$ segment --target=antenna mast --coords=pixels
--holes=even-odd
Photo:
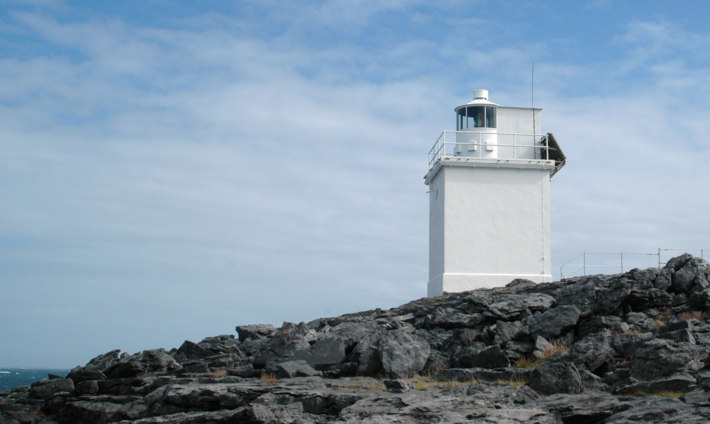
[[[531,104],[533,123],[533,134],[537,133],[536,132],[535,116],[534,109],[534,62],[532,62],[531,65]]]

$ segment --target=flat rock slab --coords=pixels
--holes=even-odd
[[[625,402],[606,392],[594,391],[589,391],[579,394],[555,394],[538,400],[536,404],[560,417],[564,423],[578,423],[580,424],[601,422],[604,419],[618,412],[628,409],[632,406],[631,403]]]
[[[321,372],[314,369],[304,360],[296,360],[292,361],[286,361],[277,364],[277,377],[280,378],[307,377],[321,375]]]

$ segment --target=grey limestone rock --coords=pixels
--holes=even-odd
[[[493,341],[494,343],[502,345],[510,341],[524,341],[530,339],[530,333],[527,327],[522,323],[518,321],[509,322],[507,321],[497,321],[495,327],[495,335]]]
[[[236,326],[236,330],[239,337],[239,341],[244,341],[248,339],[255,339],[268,337],[272,335],[277,329],[273,325],[269,324],[253,324],[249,325]]]
[[[530,378],[527,384],[533,389],[541,394],[548,395],[558,393],[580,393],[583,389],[581,377],[577,369],[573,363],[569,363],[554,361],[548,361],[535,369]]]
[[[531,280],[522,278],[516,278],[509,283],[504,287],[508,288],[519,289],[525,287],[531,287],[535,285],[536,283]]]
[[[132,355],[127,356],[121,359],[114,365],[105,372],[108,378],[120,378],[133,377],[147,372],[164,371],[178,371],[183,367],[177,362],[163,349],[151,349]]]
[[[398,393],[408,391],[413,389],[412,383],[406,380],[402,379],[396,379],[394,380],[385,380],[384,383],[385,386],[389,392]]]
[[[341,363],[346,359],[345,350],[345,345],[342,339],[335,337],[327,337],[318,340],[311,346],[307,349],[303,349],[295,352],[293,356],[294,358],[303,360],[316,369],[324,369]]]
[[[177,350],[173,355],[177,360],[182,362],[187,360],[205,357],[210,355],[210,352],[193,342],[186,340]]]
[[[651,380],[684,371],[694,371],[705,367],[703,362],[707,357],[708,353],[707,349],[691,343],[679,343],[664,339],[658,339],[654,338],[637,344],[631,348],[632,361],[631,372],[632,376],[641,380]]]
[[[670,392],[683,393],[688,392],[696,387],[696,379],[691,375],[687,373],[680,373],[655,380],[649,383],[649,391],[652,393]]]
[[[385,374],[396,378],[413,376],[421,371],[426,363],[430,353],[430,346],[426,341],[415,335],[401,330],[396,330],[387,333],[385,338],[381,341],[379,349],[382,368]]]
[[[455,367],[467,368],[475,366],[473,364],[474,360],[480,351],[486,347],[486,344],[482,342],[472,342],[471,344],[457,351],[452,357],[452,362]]]
[[[453,308],[438,308],[428,315],[425,321],[425,325],[428,327],[437,327],[446,329],[465,328],[474,328],[485,321],[486,317],[480,313],[468,314],[460,312]]]
[[[106,375],[101,371],[95,368],[85,367],[76,367],[68,374],[67,378],[71,379],[75,384],[85,381],[90,380],[101,380],[106,379]]]
[[[346,351],[347,350],[352,350],[353,347],[361,341],[386,331],[383,326],[374,321],[357,320],[355,321],[343,321],[330,328],[326,334],[331,337],[337,337],[344,341]]]
[[[482,331],[473,329],[464,328],[454,330],[450,337],[443,342],[440,349],[441,350],[451,355],[455,354],[462,349],[470,346],[478,341],[482,338]],[[480,344],[480,348],[486,345],[484,344]]]
[[[534,355],[535,348],[533,343],[529,342],[508,341],[510,342],[505,343],[505,348],[504,352],[511,362],[515,363],[517,361],[528,358]]]
[[[286,322],[280,329],[275,331],[264,345],[259,350],[254,356],[253,364],[258,367],[262,367],[268,364],[292,359],[297,351],[310,348],[309,338],[312,337],[312,330],[308,328],[302,323],[298,325]]]
[[[450,368],[442,370],[436,374],[436,378],[443,381],[454,381],[463,382],[480,381],[497,382],[502,381],[514,383],[523,383],[528,381],[534,371],[533,369],[523,368],[506,367],[506,368],[489,369],[481,368]]]
[[[647,396],[649,397],[639,397],[626,400],[631,404],[629,408],[614,414],[606,418],[605,424],[623,424],[640,422],[647,423],[671,423],[675,424],[688,423],[703,423],[708,422],[708,417],[695,409],[692,405],[687,404],[675,398],[669,397]]]
[[[630,408],[632,404],[621,400],[609,393],[594,390],[590,390],[578,395],[562,394],[554,394],[550,396],[542,398],[536,401],[536,405],[553,413],[560,418],[565,423],[597,423],[614,414]]]
[[[354,348],[351,355],[351,359],[357,364],[357,369],[356,373],[359,375],[373,376],[382,374],[382,363],[379,351],[380,335],[373,335],[360,341]]]
[[[667,423],[710,422],[710,325],[702,320],[710,318],[710,265],[702,259],[684,255],[670,260],[664,268],[636,269],[621,274],[577,277],[558,282],[532,284],[528,282],[416,300],[396,308],[317,319],[307,324],[286,323],[280,328],[262,324],[237,327],[239,337],[224,335],[206,338],[197,343],[187,341],[169,352],[157,348],[128,356],[116,350],[97,356],[84,366],[73,369],[66,379],[54,378],[0,394],[0,422],[38,424],[86,422],[159,423],[271,423],[378,422],[417,423],[440,422],[523,423]],[[569,350],[559,349],[564,342]]]
[[[616,353],[605,336],[601,335],[590,335],[575,343],[568,351],[568,354],[574,363],[579,368],[583,368],[591,372],[600,374],[610,368],[613,362],[613,359]]]
[[[277,364],[277,377],[280,378],[307,377],[321,375],[321,373],[313,368],[304,360],[295,360],[282,362]]]
[[[654,336],[658,338],[666,339],[677,342],[685,342],[693,344],[697,344],[693,335],[693,324],[689,321],[681,321],[679,322],[667,324],[654,330]]]
[[[645,314],[641,312],[630,312],[625,315],[625,319],[628,324],[642,330],[650,330],[656,327],[655,320],[649,317]]]
[[[502,350],[499,345],[496,344],[482,349],[472,356],[469,367],[487,368],[491,369],[496,368],[503,368],[509,366],[510,362],[509,360]]]
[[[31,397],[41,399],[48,399],[58,393],[63,392],[71,392],[75,390],[74,382],[70,379],[61,379],[46,379],[34,383],[30,386],[29,395]]]
[[[120,349],[116,349],[97,356],[90,360],[85,366],[72,369],[68,377],[76,380],[74,381],[80,381],[88,379],[100,379],[100,375],[105,373],[111,367],[118,363],[119,359]],[[98,378],[90,378],[95,375]]]
[[[78,400],[66,404],[58,413],[58,422],[63,424],[76,423],[105,423],[114,422],[130,418],[132,414],[130,413],[132,406],[124,405],[112,402],[100,401]]]
[[[627,395],[650,394],[650,383],[640,381],[632,377],[628,377],[618,382],[613,386],[613,393],[616,394]]]
[[[513,408],[513,407],[506,408],[488,408],[480,410],[474,410],[465,417],[473,422],[486,423],[508,423],[512,424],[521,423],[554,424],[560,424],[561,422],[556,416],[542,409],[522,407]]]
[[[542,313],[535,314],[527,320],[527,324],[533,336],[541,336],[548,339],[560,336],[566,330],[575,326],[579,320],[581,314],[579,309],[573,305],[562,305],[548,310]]]
[[[582,338],[587,335],[606,331],[613,332],[625,332],[629,330],[628,324],[624,322],[619,316],[599,315],[595,315],[590,317],[581,318],[577,326],[577,333],[580,338]]]
[[[710,407],[710,392],[703,389],[698,388],[690,391],[684,394],[681,398],[683,402],[691,404],[698,406],[706,407]]]
[[[500,292],[492,296],[494,301],[488,308],[487,313],[501,320],[508,320],[519,319],[526,311],[535,312],[546,311],[555,305],[555,299],[548,294],[531,292],[522,293],[508,292]]]

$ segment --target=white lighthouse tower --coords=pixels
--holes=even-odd
[[[429,248],[429,271],[428,296],[437,296],[447,292],[459,292],[478,288],[502,286],[519,277],[538,282],[551,281],[550,240],[550,179],[565,163],[565,157],[552,134],[541,132],[541,108],[503,107],[488,100],[488,90],[474,90],[474,100],[455,108],[456,131],[444,131],[429,152],[429,169],[424,182],[430,187]]]

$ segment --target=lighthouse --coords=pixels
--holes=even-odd
[[[553,134],[541,132],[541,108],[504,107],[489,100],[488,90],[474,90],[474,100],[455,108],[456,131],[443,131],[429,152],[429,169],[424,179],[429,188],[429,278],[427,290],[429,297],[480,288],[504,286],[517,277],[538,282],[551,281],[550,236],[550,180],[565,164],[565,157]]]

